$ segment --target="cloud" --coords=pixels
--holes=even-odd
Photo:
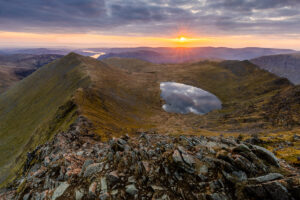
[[[203,114],[213,110],[221,108],[221,101],[214,95],[210,93],[199,88],[183,84],[172,82],[164,82],[160,84],[161,94],[162,99],[167,103],[163,105],[163,109],[168,112],[172,112],[184,114],[188,113]]]
[[[113,34],[122,34],[161,35],[175,33],[182,29],[186,29],[198,34],[210,34],[214,35],[235,34],[299,34],[300,30],[299,22],[300,20],[300,0],[216,0],[212,1],[206,0],[125,0],[53,0],[49,1],[35,0],[0,0],[0,31],[7,31],[52,32],[61,32],[80,33],[89,32]]]

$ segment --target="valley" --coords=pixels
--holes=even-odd
[[[300,98],[299,87],[292,84],[287,80],[265,71],[248,61],[201,61],[193,63],[173,64],[156,64],[131,58],[108,58],[101,61],[74,53],[71,53],[44,66],[10,88],[0,95],[0,155],[2,159],[0,163],[0,178],[3,187],[22,175],[22,169],[27,162],[29,170],[33,166],[27,152],[36,152],[43,145],[48,145],[59,134],[70,133],[70,128],[74,131],[92,138],[92,143],[103,145],[115,138],[130,137],[134,140],[140,133],[174,137],[174,138],[199,136],[233,138],[264,146],[293,166],[299,166],[299,125]],[[166,111],[161,108],[166,103],[161,97],[160,85],[165,82],[176,82],[200,88],[213,94],[222,102],[222,109],[209,112],[203,115],[193,114],[180,114]],[[87,121],[76,129],[72,128],[81,119]]]
[[[138,0],[0,0],[0,200],[206,200],[299,200],[300,193],[300,0],[214,0],[191,0],[187,1],[171,0],[156,1]]]

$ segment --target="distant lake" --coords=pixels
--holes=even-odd
[[[104,52],[99,52],[88,50],[83,50],[83,52],[88,53],[94,54],[89,56],[92,57],[96,59],[99,57],[99,56],[107,54]]]
[[[165,102],[162,108],[167,112],[171,112],[183,114],[192,113],[202,115],[209,112],[213,110],[220,109],[222,108],[222,102],[214,95],[202,89],[188,85],[174,82],[161,82],[160,85],[161,93],[161,97]]]

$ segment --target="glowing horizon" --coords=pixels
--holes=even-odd
[[[39,33],[17,32],[10,32],[0,31],[0,48],[23,48],[46,47],[61,47],[84,48],[102,48],[125,47],[138,47],[142,46],[155,47],[201,47],[205,46],[218,47],[241,48],[246,47],[282,48],[300,50],[300,38],[296,35],[291,35],[283,40],[275,36],[252,36],[254,35],[230,36],[187,36],[179,35],[181,36],[160,37],[138,36],[103,35],[91,33],[68,33],[64,34],[60,33]]]

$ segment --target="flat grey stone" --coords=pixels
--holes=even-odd
[[[77,200],[81,200],[82,199],[84,195],[84,191],[81,189],[77,190],[75,192],[75,199]]]
[[[179,151],[177,150],[176,149],[173,153],[172,157],[174,161],[174,162],[178,163],[182,163],[183,161]]]
[[[52,196],[52,200],[55,200],[64,194],[64,193],[68,188],[70,185],[66,182],[62,182],[55,190]]]
[[[272,181],[278,179],[283,178],[283,175],[282,175],[278,173],[269,173],[269,174],[262,176],[254,178],[250,178],[247,180],[251,181],[255,181],[261,183],[269,181]]]
[[[198,173],[199,174],[207,174],[208,172],[208,167],[205,165],[203,165],[199,168]]]
[[[84,177],[88,177],[96,173],[101,172],[103,168],[103,164],[101,163],[96,163],[92,164],[86,167],[86,169],[84,173]]]
[[[192,166],[196,163],[194,159],[191,155],[187,154],[182,154],[182,159],[183,157],[184,162],[190,166]]]
[[[105,177],[101,177],[100,181],[101,185],[101,191],[102,193],[106,193],[107,191],[107,182]]]
[[[134,184],[129,184],[131,185],[127,185],[126,188],[126,193],[127,193],[133,196],[138,193],[138,189],[136,188]]]

